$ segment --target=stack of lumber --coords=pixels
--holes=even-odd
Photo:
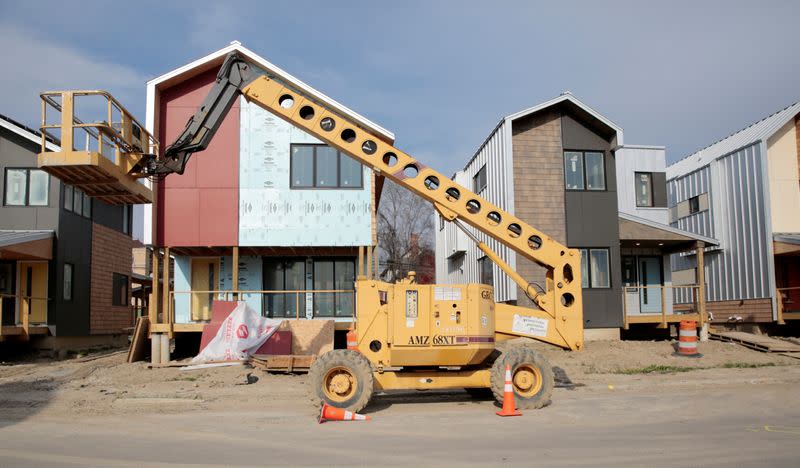
[[[787,357],[800,358],[800,345],[784,340],[773,338],[768,336],[736,331],[732,331],[710,330],[709,335],[712,339],[736,343],[755,350],[770,353],[777,353]]]
[[[317,357],[313,355],[272,355],[256,354],[250,357],[249,363],[255,368],[270,372],[280,372],[291,373],[308,372],[312,364]]]

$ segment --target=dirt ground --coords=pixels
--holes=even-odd
[[[89,416],[177,413],[200,410],[218,411],[258,409],[288,405],[308,405],[306,375],[269,374],[244,366],[227,367],[187,371],[175,367],[149,369],[145,362],[127,364],[124,351],[85,362],[78,360],[26,362],[0,365],[0,404],[6,420],[21,420],[37,415],[52,417]],[[754,351],[735,344],[711,341],[699,345],[704,357],[696,359],[673,356],[672,342],[664,341],[611,341],[589,342],[582,352],[567,352],[523,338],[518,344],[534,347],[547,356],[556,370],[557,386],[582,389],[602,388],[615,384],[620,388],[633,385],[651,387],[686,384],[701,380],[706,384],[716,379],[721,382],[745,369],[764,371],[753,375],[778,375],[791,369],[793,374],[800,370],[800,360]],[[707,369],[689,372],[676,372],[688,367]],[[257,382],[248,384],[248,374],[257,377]]]

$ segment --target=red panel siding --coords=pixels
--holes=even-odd
[[[237,100],[223,122],[207,150],[192,156],[183,175],[172,174],[160,186],[158,196],[158,223],[157,242],[159,246],[230,246],[238,244],[238,167],[239,151],[240,107]],[[158,132],[159,141],[165,146],[172,142],[184,128],[188,119],[202,102],[216,77],[216,70],[210,70],[184,82],[162,91],[159,109],[160,122]]]

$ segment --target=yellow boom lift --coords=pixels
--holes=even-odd
[[[495,350],[497,342],[522,335],[573,351],[583,347],[583,333],[580,252],[567,247],[420,162],[346,116],[345,112],[317,99],[262,70],[235,53],[227,56],[211,91],[179,137],[160,156],[153,139],[124,112],[121,126],[103,122],[99,130],[117,137],[116,159],[125,161],[124,174],[84,184],[90,196],[100,197],[110,202],[129,203],[138,178],[182,173],[191,154],[205,150],[233,103],[240,95],[351,157],[432,203],[440,215],[458,226],[533,300],[538,309],[493,302],[493,287],[480,284],[446,285],[418,285],[412,276],[393,284],[359,275],[356,280],[356,314],[353,328],[348,334],[348,349],[333,350],[320,356],[309,371],[312,395],[332,406],[358,411],[367,405],[375,391],[406,389],[491,389],[495,397],[502,402],[505,366],[510,364],[517,405],[522,408],[539,408],[549,403],[555,381],[550,364],[542,355],[527,347],[511,347],[501,354]],[[484,233],[547,269],[544,290],[537,290],[473,234],[471,228]],[[38,161],[41,168],[79,184],[87,176],[68,167],[78,160],[85,167],[91,167],[96,151],[74,152],[71,144],[60,153],[44,152]],[[44,93],[43,98],[64,112],[74,92]],[[90,125],[74,122],[71,115],[63,115],[62,125]],[[117,189],[117,193],[96,192],[104,183]],[[43,130],[51,128],[43,118]]]

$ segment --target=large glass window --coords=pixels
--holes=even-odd
[[[565,151],[564,156],[565,186],[567,190],[606,190],[605,177],[604,156],[602,152],[591,152]]]
[[[64,209],[68,211],[72,211],[73,197],[73,186],[64,184]]]
[[[652,173],[635,172],[635,187],[636,207],[653,207],[652,180]]]
[[[578,152],[564,152],[565,164],[565,176],[566,188],[570,190],[584,190],[585,187],[584,182],[583,159],[582,153]]]
[[[363,188],[363,172],[362,165],[348,156],[340,153],[334,148],[324,145],[297,144],[291,146],[290,173],[290,187],[295,188]]]
[[[315,186],[321,188],[329,188],[338,186],[338,152],[333,148],[326,146],[318,146],[314,148],[316,152],[315,169]]]
[[[5,204],[9,206],[48,206],[49,179],[49,175],[43,171],[36,169],[30,169],[23,168],[19,169],[6,169],[5,174]]]
[[[610,274],[609,249],[605,248],[591,248],[589,249],[580,249],[581,253],[582,285],[583,288],[611,288]]]
[[[587,190],[605,190],[605,180],[604,161],[603,154],[599,152],[587,152],[584,154],[586,173],[586,184]]]
[[[263,267],[264,281],[264,289],[268,291],[300,291],[305,290],[305,261],[301,259],[291,259],[285,260],[265,259]],[[305,304],[305,294],[289,293],[266,293],[264,297],[264,315],[271,317],[296,317],[298,309],[304,310]]]
[[[291,150],[290,171],[291,183],[291,187],[296,188],[314,187],[314,146],[308,146],[292,145]]]
[[[352,158],[343,154],[339,154],[340,167],[339,186],[343,188],[356,187],[358,188],[362,187],[363,168],[361,164]]]
[[[78,189],[68,185],[64,185],[64,209],[75,213],[75,214],[83,216],[91,219],[92,203],[91,198]]]
[[[479,264],[480,282],[482,284],[493,286],[493,265],[491,260],[486,256],[482,256],[478,261]]]
[[[475,193],[479,193],[485,188],[487,184],[486,165],[483,165],[476,174],[473,178],[473,190]]]
[[[355,262],[351,259],[315,259],[313,263],[314,267],[314,289],[324,291],[354,291],[355,271]],[[314,317],[345,317],[353,315],[354,307],[354,298],[352,292],[314,292]]]

